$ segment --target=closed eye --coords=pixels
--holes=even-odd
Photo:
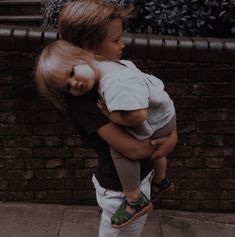
[[[74,68],[72,67],[69,72],[68,75],[70,78],[74,76]]]

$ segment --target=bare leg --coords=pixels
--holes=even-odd
[[[155,159],[153,160],[155,174],[153,178],[152,184],[151,195],[151,200],[153,205],[155,206],[160,197],[165,193],[169,191],[174,191],[174,184],[166,177],[166,173],[167,163],[166,157],[161,157],[163,158]]]
[[[156,184],[158,184],[166,177],[166,173],[167,163],[166,157],[161,157],[163,158],[155,159],[154,158],[153,162],[155,174],[153,178],[153,182]]]
[[[114,157],[113,160],[115,167],[122,185],[124,192],[125,195],[128,201],[130,201],[137,200],[139,196],[140,190],[140,166],[138,161],[133,161],[126,159],[123,157]]]
[[[125,209],[128,213],[132,214],[131,218],[125,215],[125,211],[122,216],[119,211],[123,212],[121,206],[117,211],[112,218],[113,223],[116,229],[123,223],[126,226],[125,221],[128,225],[128,220],[134,219],[141,216],[145,214],[151,210],[152,206],[148,199],[140,190],[141,179],[140,178],[140,166],[139,161],[135,161],[129,160],[121,156],[121,155],[111,148],[111,153],[114,164],[121,183],[123,188],[124,194],[126,198],[129,205],[124,204]]]

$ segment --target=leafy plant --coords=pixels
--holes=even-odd
[[[51,0],[47,0],[43,2],[43,4],[42,11],[44,15],[44,19],[42,27],[52,27],[56,28],[58,25],[58,20],[59,14],[64,3],[68,2],[70,0],[56,0],[58,1]]]
[[[230,37],[235,36],[235,0],[145,0],[112,0],[124,6],[132,3],[135,7],[133,17],[129,22],[126,30],[130,32],[148,33],[152,33],[166,35],[194,36]],[[60,0],[56,1],[50,0],[46,0],[44,6],[44,26],[48,26],[57,27],[58,21],[58,16],[61,8],[64,3],[73,0]]]

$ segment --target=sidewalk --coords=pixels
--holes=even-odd
[[[97,237],[98,228],[99,224],[100,212],[97,207],[83,206],[70,206],[46,204],[10,203],[0,203],[0,237]],[[235,214],[197,213],[168,210],[154,210],[149,216],[142,237],[235,237]]]

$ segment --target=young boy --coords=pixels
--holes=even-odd
[[[116,40],[112,39],[112,34],[107,34],[108,27],[114,19],[124,19],[128,14],[130,10],[124,10],[114,4],[110,4],[104,1],[96,1],[79,1],[67,4],[61,14],[59,22],[60,31],[62,38],[76,45],[101,55],[109,59],[114,59],[120,56],[123,45],[120,40],[121,35]],[[149,152],[143,149],[139,149],[133,142],[125,142],[128,135],[113,124],[108,123],[108,120],[102,117],[95,106],[96,101],[98,97],[94,92],[82,97],[69,97],[67,101],[69,106],[68,111],[75,122],[80,124],[89,134],[93,134],[95,138],[90,140],[99,139],[93,133],[95,132],[112,146],[126,157],[134,159],[149,156]],[[113,236],[114,233],[126,236],[139,236],[141,232],[146,217],[141,218],[135,223],[120,230],[115,230],[111,228],[110,222],[110,218],[121,202],[122,198],[121,188],[116,181],[117,177],[108,176],[108,173],[114,173],[114,167],[100,149],[104,144],[100,143],[98,150],[99,154],[103,154],[100,161],[102,165],[100,163],[93,179],[97,192],[97,200],[99,204],[103,209],[102,218],[100,228],[100,236]],[[169,136],[156,140],[159,146],[158,157],[162,157],[169,153],[175,145],[177,140],[177,135],[175,130]],[[142,190],[146,195],[149,192],[143,189],[143,184],[147,185],[148,190],[148,185],[144,178],[150,169],[143,168],[149,165],[149,161],[145,160],[141,165]],[[107,164],[111,167],[111,171],[107,168]],[[108,190],[117,190],[110,193]],[[82,116],[79,112],[83,111]],[[135,151],[132,154],[132,148]],[[109,183],[110,179],[114,180]],[[122,137],[121,140],[117,138]]]

